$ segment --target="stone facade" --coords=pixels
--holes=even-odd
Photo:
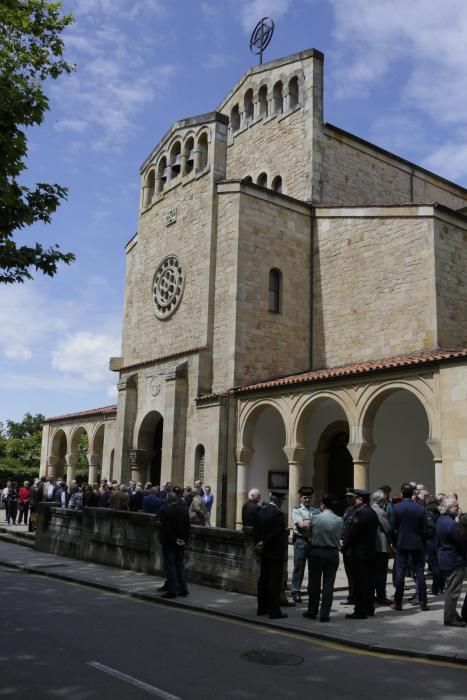
[[[467,455],[463,435],[467,381],[466,316],[467,190],[323,121],[323,54],[313,49],[249,69],[214,112],[176,122],[142,165],[138,231],[126,246],[127,262],[122,354],[109,365],[118,375],[118,404],[106,419],[104,439],[89,453],[104,477],[188,484],[201,476],[215,493],[214,523],[234,526],[249,488],[259,485],[264,493],[274,483],[289,484],[289,509],[302,482],[313,483],[317,494],[354,485],[377,487],[383,480],[397,490],[403,478],[416,478],[435,490],[458,490],[467,498]],[[51,418],[44,428],[42,472],[73,470],[77,433],[103,434],[98,410],[94,416]]]

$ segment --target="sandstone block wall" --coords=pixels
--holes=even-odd
[[[329,218],[318,210],[315,224],[314,243],[313,296],[313,368],[335,366],[396,355],[434,347],[437,342],[437,329],[434,268],[433,218],[428,217],[398,217],[358,216],[358,209],[352,217],[342,212],[341,218]]]
[[[436,482],[441,484],[443,493],[457,492],[463,511],[467,502],[467,434],[466,427],[467,405],[467,367],[459,364],[450,364],[440,366],[439,397],[441,412],[442,462],[439,468],[440,475]]]
[[[436,279],[438,326],[438,339],[439,345],[467,345],[467,222],[459,221],[457,226],[453,221],[437,219],[435,223]]]

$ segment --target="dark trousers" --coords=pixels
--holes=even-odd
[[[164,564],[166,579],[167,593],[170,595],[176,595],[178,590],[182,594],[188,594],[187,584],[187,580],[184,561],[185,547],[176,545],[174,546],[164,546],[163,549]]]
[[[296,538],[294,542],[294,565],[291,584],[291,593],[299,593],[303,581],[307,558],[307,541],[303,538],[295,536]],[[309,577],[310,573],[308,573]]]
[[[29,510],[29,503],[20,503],[19,506],[19,513],[18,522],[20,525],[23,519],[24,519],[24,524],[27,525],[28,514]]]
[[[456,608],[459,597],[462,591],[462,587],[465,573],[465,567],[461,566],[446,572],[446,584],[444,610],[444,623],[449,623],[457,621],[458,616]],[[464,614],[466,605],[465,600],[462,610],[462,614]]]
[[[312,547],[309,554],[309,584],[308,588],[309,594],[309,598],[308,609],[309,613],[316,616],[318,613],[321,595],[321,601],[320,618],[328,618],[332,606],[335,580],[339,562],[339,557],[337,548],[314,548]]]
[[[348,580],[348,599],[350,602],[354,602],[354,592],[353,579],[352,566],[351,559],[349,554],[343,554],[343,560],[345,572]]]
[[[8,505],[7,503],[7,523],[11,522],[10,521],[10,520],[14,523],[16,523],[17,511],[17,502],[16,502],[11,501]]]
[[[257,585],[257,594],[258,612],[262,614],[265,613],[272,615],[280,614],[280,601],[282,582],[282,576],[284,565],[284,561],[283,557],[273,557],[261,555],[260,573]]]
[[[427,562],[432,574],[432,592],[435,596],[443,592],[445,585],[445,574],[440,570],[438,562],[436,547],[434,541],[428,540],[426,548],[426,554]]]
[[[388,564],[388,552],[376,552],[375,571],[375,596],[378,602],[386,601],[387,596],[386,592],[386,588]]]
[[[354,594],[355,614],[365,616],[374,614],[374,601],[375,579],[376,560],[373,558],[365,558],[355,555],[351,555],[354,590]]]
[[[395,561],[396,569],[395,592],[394,599],[396,604],[401,605],[402,603],[404,592],[405,578],[410,557],[412,562],[413,570],[415,576],[417,597],[420,604],[424,605],[427,601],[426,585],[424,573],[425,561],[425,553],[421,550],[398,550],[396,552],[396,557]]]

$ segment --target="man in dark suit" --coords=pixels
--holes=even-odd
[[[370,493],[362,489],[354,489],[355,497],[355,508],[349,523],[343,534],[343,551],[349,556],[352,573],[354,592],[354,601],[355,607],[354,612],[346,615],[347,619],[365,619],[369,616],[374,616],[374,596],[376,569],[376,537],[379,524],[378,516],[370,505]]]
[[[283,570],[287,548],[288,536],[284,514],[281,509],[285,494],[281,492],[271,492],[270,501],[259,508],[254,519],[253,533],[256,549],[260,557],[260,573],[257,586],[258,615],[269,614],[270,619],[280,619],[288,617],[280,609],[280,600]]]
[[[426,584],[424,575],[425,557],[425,547],[428,534],[428,525],[424,505],[413,500],[413,487],[409,484],[403,484],[401,491],[403,500],[394,506],[391,521],[391,528],[390,533],[393,544],[396,550],[396,569],[394,602],[390,607],[395,610],[402,610],[402,604],[404,592],[405,577],[409,558],[411,558],[415,574],[417,597],[422,611],[428,610]]]
[[[243,527],[249,527],[254,525],[256,514],[260,506],[259,503],[261,496],[260,491],[256,488],[254,488],[249,491],[248,496],[248,501],[242,505],[242,523]]]
[[[176,598],[178,589],[180,597],[188,596],[187,579],[184,562],[185,549],[190,537],[191,526],[188,512],[184,506],[179,503],[177,495],[170,491],[166,497],[165,503],[159,511],[160,523],[160,540],[163,552],[166,582],[160,589],[164,591],[163,598]]]

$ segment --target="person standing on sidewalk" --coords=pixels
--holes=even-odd
[[[378,517],[370,505],[370,493],[362,489],[354,489],[355,497],[355,509],[347,529],[344,534],[343,548],[350,558],[354,590],[355,605],[354,612],[346,615],[347,619],[365,619],[369,616],[374,616],[374,601],[376,554],[376,535],[379,525]]]
[[[24,519],[24,525],[27,525],[29,508],[30,502],[30,495],[31,491],[29,487],[29,481],[25,481],[22,486],[19,490],[19,511],[18,524],[21,524]]]
[[[159,536],[163,552],[164,565],[166,577],[166,583],[158,589],[164,592],[162,597],[169,598],[175,598],[177,594],[183,597],[188,595],[187,579],[184,562],[185,548],[189,541],[191,528],[189,515],[187,509],[179,503],[177,495],[170,491],[166,496],[165,503],[159,511],[160,524],[161,523]]]
[[[375,583],[375,601],[380,605],[390,605],[392,601],[387,598],[386,588],[389,552],[390,544],[389,540],[390,524],[385,508],[386,502],[386,495],[381,489],[372,494],[371,501],[371,506],[378,516],[379,524],[376,540],[376,560]]]
[[[394,601],[390,607],[395,610],[402,610],[405,580],[409,557],[413,564],[416,582],[417,598],[422,611],[429,610],[427,603],[427,593],[424,573],[425,561],[425,547],[428,534],[428,527],[425,509],[423,504],[413,500],[414,488],[410,483],[402,485],[401,493],[403,500],[394,506],[391,524],[391,538],[396,551],[395,563],[396,567],[395,590]]]
[[[313,516],[311,524],[311,533],[308,563],[309,567],[309,596],[308,609],[303,616],[314,620],[318,614],[321,595],[320,622],[329,622],[333,598],[335,578],[339,563],[339,548],[343,525],[343,519],[335,514],[332,509],[335,499],[329,495],[322,495],[319,514]]]
[[[256,488],[252,488],[248,494],[248,500],[243,504],[242,509],[242,522],[243,528],[248,527],[252,527],[254,524],[257,512],[260,506],[259,501],[261,500],[261,496],[260,491]]]
[[[447,497],[442,502],[440,508],[440,515],[436,524],[436,543],[438,555],[438,561],[440,568],[446,575],[446,584],[444,608],[444,626],[465,627],[466,623],[458,613],[456,609],[458,600],[461,593],[465,573],[467,549],[467,537],[463,534],[459,525],[455,519],[459,513],[459,505],[455,497]]]
[[[304,576],[306,564],[308,560],[308,575],[310,578],[310,561],[308,557],[309,531],[312,516],[320,513],[320,510],[311,505],[311,497],[315,491],[312,487],[303,486],[299,489],[300,501],[292,510],[293,529],[294,565],[291,586],[291,595],[295,603],[301,603],[302,600],[300,591]]]
[[[346,532],[350,525],[355,509],[355,493],[353,488],[348,488],[345,493],[346,507],[343,517],[343,526],[342,539],[346,539]],[[348,582],[348,595],[346,599],[340,602],[341,605],[354,605],[354,594],[353,577],[350,558],[349,554],[343,550],[342,550],[344,567]]]
[[[261,506],[257,512],[254,523],[253,530],[256,551],[260,558],[260,573],[257,586],[257,615],[269,614],[270,619],[280,619],[288,617],[281,611],[280,604],[283,571],[288,545],[288,533],[284,514],[281,509],[285,496],[285,492],[273,491],[270,496],[270,502]]]

